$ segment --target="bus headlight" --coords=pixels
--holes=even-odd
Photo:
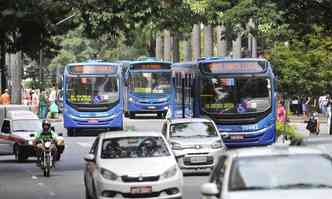
[[[128,97],[130,98],[128,99],[131,103],[132,102],[134,101],[132,97]]]
[[[170,108],[167,106],[163,108],[165,109],[163,110],[168,110]]]

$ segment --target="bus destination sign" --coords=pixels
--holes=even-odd
[[[72,74],[104,74],[115,73],[117,68],[116,66],[108,65],[73,65],[75,66],[70,66],[69,71]]]
[[[167,63],[145,63],[143,64],[134,64],[132,67],[132,69],[137,70],[169,70],[171,69],[171,65]]]
[[[261,73],[265,71],[266,69],[266,65],[265,67],[266,62],[262,61],[258,62],[249,61],[251,62],[215,62],[204,64],[201,67],[202,72],[208,73],[223,74],[227,74],[246,73]]]

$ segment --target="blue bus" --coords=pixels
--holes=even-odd
[[[89,61],[82,63],[76,63],[70,64],[65,67],[63,79],[63,96],[64,110],[63,114],[64,120],[64,126],[67,130],[69,136],[74,136],[79,129],[103,129],[107,130],[115,128],[116,129],[123,129],[123,85],[121,64],[111,63],[99,61]]]
[[[135,118],[135,114],[139,114],[152,113],[157,114],[158,117],[161,118],[165,116],[169,107],[170,95],[171,64],[170,62],[166,62],[151,60],[144,61],[135,61],[131,62],[127,70],[126,75],[125,108],[125,114],[131,118]]]
[[[266,59],[240,59],[206,58],[196,62],[178,63],[172,65],[172,96],[171,115],[173,118],[182,117],[208,117],[214,120],[222,136],[225,143],[228,147],[236,147],[266,145],[274,143],[276,139],[276,92],[275,77],[273,73],[271,64]]]

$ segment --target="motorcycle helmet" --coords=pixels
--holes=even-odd
[[[42,128],[44,132],[48,132],[50,129],[51,125],[49,121],[47,120],[43,120],[42,124]]]

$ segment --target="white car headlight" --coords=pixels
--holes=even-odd
[[[132,102],[134,101],[132,97],[128,97],[130,98],[128,99],[131,103]]]
[[[177,171],[178,170],[177,165],[175,165],[171,167],[165,171],[162,175],[163,178],[165,179],[170,178],[176,175]]]
[[[118,176],[114,173],[106,169],[102,168],[100,170],[101,175],[106,179],[114,181],[118,179]]]
[[[28,143],[28,145],[33,145],[33,143],[34,145],[33,140],[29,140]]]
[[[225,147],[224,146],[221,140],[217,140],[217,141],[212,144],[211,143],[211,148],[213,149],[217,149]]]
[[[181,144],[174,142],[172,142],[171,145],[171,149],[174,150],[182,150],[183,148]]]

